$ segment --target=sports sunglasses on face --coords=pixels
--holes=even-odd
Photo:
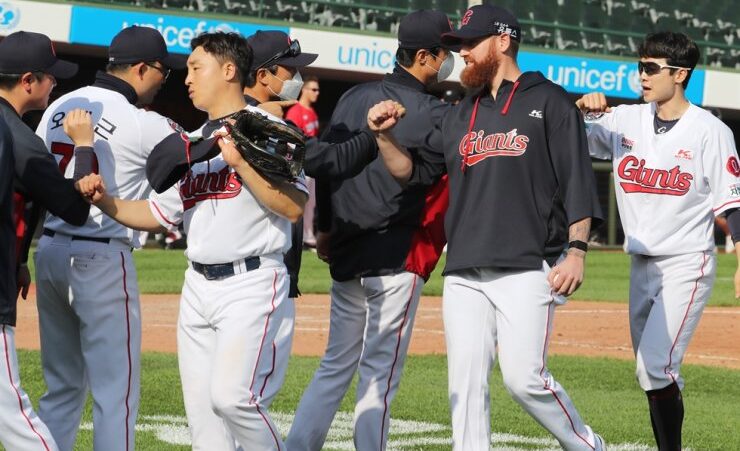
[[[167,68],[160,67],[152,63],[146,62],[145,61],[145,65],[146,65],[154,69],[155,69],[161,73],[165,81],[167,80],[171,72],[171,69]]]
[[[653,62],[644,62],[640,61],[637,63],[638,67],[638,73],[643,73],[644,71],[646,75],[650,76],[654,75],[658,73],[663,69],[683,69],[689,71],[693,69],[689,68],[669,65],[661,65],[657,63]]]
[[[298,40],[291,40],[288,47],[272,57],[263,63],[260,67],[269,67],[270,64],[279,59],[286,56],[293,57],[299,56],[301,53],[301,48]]]

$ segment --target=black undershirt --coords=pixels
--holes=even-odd
[[[653,126],[654,124],[654,132],[657,134],[664,134],[671,130],[676,124],[680,119],[668,120],[663,120],[659,118],[657,112],[654,116]]]

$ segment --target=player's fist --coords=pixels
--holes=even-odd
[[[92,116],[89,112],[82,109],[74,109],[66,114],[63,123],[63,128],[65,132],[70,138],[74,142],[75,146],[93,146],[93,125]]]
[[[93,204],[97,204],[104,200],[107,195],[105,185],[101,176],[97,174],[91,174],[81,178],[75,182],[75,187],[80,194],[89,202]]]
[[[583,96],[576,101],[576,105],[583,113],[596,112],[610,112],[611,108],[608,105],[605,95],[599,92],[593,92],[595,93],[590,93]]]
[[[382,132],[390,129],[395,126],[399,119],[405,115],[405,109],[400,103],[390,100],[386,100],[375,105],[368,111],[367,120],[368,125],[371,131],[376,132]]]

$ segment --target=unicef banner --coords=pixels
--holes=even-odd
[[[142,13],[130,11],[90,7],[74,6],[72,10],[71,30],[69,39],[71,43],[107,46],[115,35],[122,29],[132,25],[145,26],[157,29],[163,35],[169,51],[177,53],[190,53],[190,41],[200,33],[214,31],[237,32],[247,37],[260,29],[270,29],[281,30],[287,33],[289,29],[284,27],[221,21],[219,20],[151,13]]]
[[[69,35],[70,16],[72,7],[68,5],[21,1],[0,1],[0,35],[5,36],[16,31],[30,31],[44,33],[54,41],[61,42],[67,42]]]
[[[537,70],[543,73],[547,78],[560,85],[570,93],[584,93],[599,91],[608,96],[624,98],[639,98],[641,94],[641,88],[636,61],[632,63],[620,61],[596,59],[540,53],[520,52],[519,57],[519,64],[524,71]],[[705,70],[694,70],[686,93],[689,100],[695,104],[702,105],[704,94]]]

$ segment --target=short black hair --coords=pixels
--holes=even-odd
[[[685,34],[668,31],[659,32],[648,34],[638,48],[638,54],[640,58],[665,58],[668,65],[690,69],[683,84],[685,90],[690,78],[700,58],[700,52],[696,43]],[[670,69],[671,73],[675,73],[676,69]]]
[[[117,74],[122,73],[126,71],[130,68],[136,64],[124,63],[108,63],[106,67],[105,71],[110,74]]]
[[[228,61],[234,63],[237,68],[237,76],[240,82],[241,88],[245,87],[249,69],[252,65],[253,53],[246,39],[237,33],[229,32],[230,33],[220,32],[204,33],[199,35],[191,41],[191,50],[201,47],[208,53],[212,55],[222,64]]]
[[[272,75],[276,75],[278,70],[278,65],[271,65],[273,66],[265,67],[263,66],[255,68],[247,73],[245,82],[245,86],[251,88],[255,86],[257,81],[256,75],[259,69],[264,69],[271,73]]]
[[[10,90],[14,88],[19,84],[24,74],[0,74],[0,89],[6,90]],[[33,76],[38,80],[42,79],[45,73],[37,70],[36,72],[32,72]]]
[[[406,68],[410,68],[414,63],[416,53],[420,50],[426,50],[431,53],[435,56],[437,56],[442,47],[438,46],[434,46],[436,47],[414,49],[398,48],[396,54],[396,60],[399,65]]]

